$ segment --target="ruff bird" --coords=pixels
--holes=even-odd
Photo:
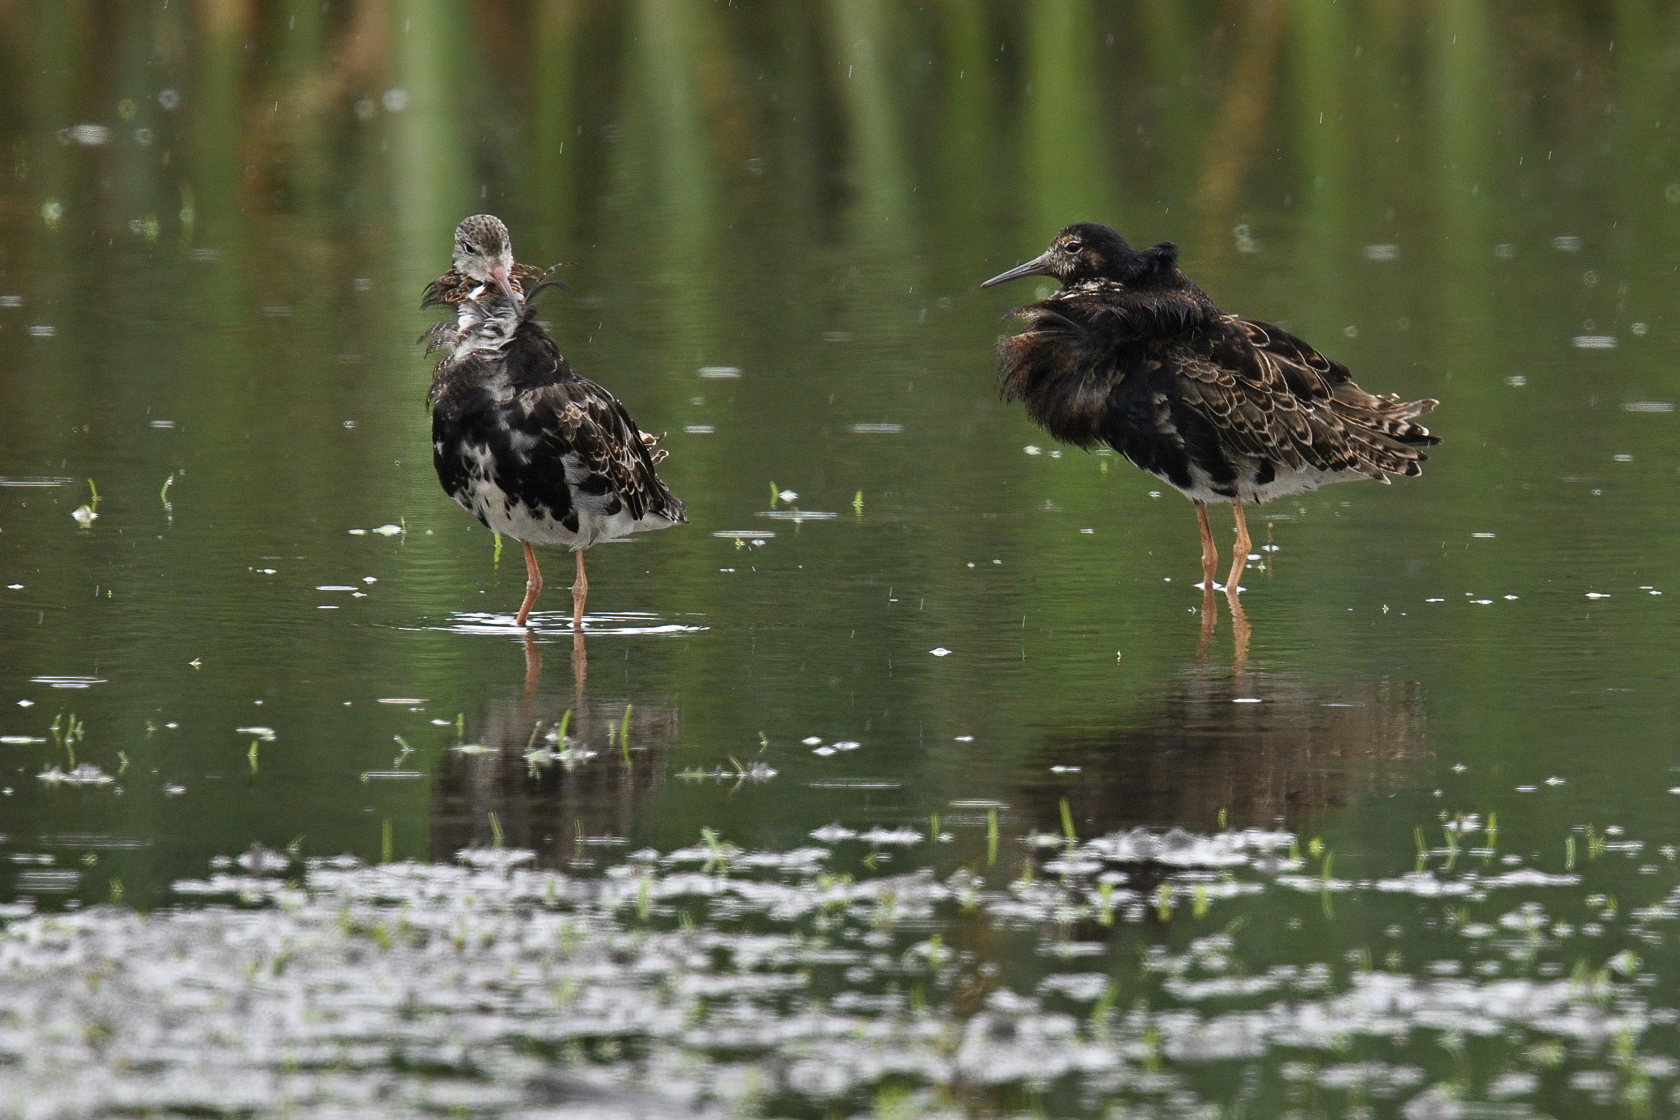
[[[1012,312],[1026,327],[999,344],[1000,389],[1057,439],[1086,449],[1105,444],[1189,498],[1197,509],[1205,589],[1212,590],[1218,559],[1205,508],[1210,501],[1231,503],[1237,542],[1225,589],[1234,595],[1251,544],[1242,507],[1315,489],[1325,483],[1421,474],[1422,448],[1440,441],[1413,420],[1439,402],[1370,394],[1354,383],[1348,369],[1277,326],[1221,311],[1177,266],[1177,249],[1167,241],[1139,251],[1104,224],[1078,223],[1059,230],[1043,254],[983,282],[982,288],[1033,275],[1050,275],[1061,284],[1056,293]]]
[[[686,522],[685,507],[657,476],[655,468],[666,456],[658,437],[641,432],[623,405],[607,390],[574,372],[548,330],[535,318],[535,296],[558,283],[513,261],[504,225],[492,216],[466,218],[457,229],[453,269],[427,288],[427,299],[457,307],[457,321],[438,323],[427,332],[428,352],[448,351],[435,369],[428,402],[432,410],[434,465],[443,490],[487,527],[522,543],[529,579],[515,625],[523,626],[544,585],[532,544],[560,545],[575,552],[572,629],[580,635],[588,586],[583,553],[593,544]]]

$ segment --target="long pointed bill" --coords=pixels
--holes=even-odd
[[[500,290],[516,310],[523,311],[524,307],[523,300],[519,294],[513,287],[505,269],[498,266],[490,270],[491,277]]]
[[[1049,252],[1039,257],[1012,268],[983,282],[980,286],[986,288],[1031,275],[1050,274]]]

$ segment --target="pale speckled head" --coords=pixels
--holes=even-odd
[[[452,261],[453,269],[479,283],[494,282],[513,305],[520,307],[523,302],[508,278],[514,263],[509,233],[504,223],[494,215],[478,214],[463,219],[456,228]]]

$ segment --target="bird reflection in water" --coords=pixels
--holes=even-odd
[[[522,636],[522,644],[525,666],[524,695],[527,700],[533,698],[539,685],[543,667],[543,658],[540,644],[528,629]],[[585,687],[587,676],[587,650],[583,630],[573,630],[570,661],[573,672],[575,693],[581,698]]]
[[[1239,677],[1245,670],[1252,629],[1238,594],[1238,589],[1233,581],[1227,584],[1225,596],[1231,615],[1233,638],[1232,674]],[[1201,626],[1195,663],[1202,665],[1206,663],[1208,651],[1217,630],[1218,608],[1212,580],[1204,580],[1201,609]]]
[[[540,690],[541,655],[535,643],[526,640],[527,676],[519,696],[490,701],[480,715],[476,737],[447,753],[435,774],[431,806],[431,856],[437,860],[452,860],[462,849],[497,845],[534,851],[539,866],[561,868],[589,866],[596,852],[626,843],[634,822],[636,804],[664,783],[666,753],[681,734],[680,710],[672,703],[587,697],[583,690],[581,635],[574,638],[575,687],[570,698]]]
[[[1258,671],[1241,675],[1194,669],[1183,674],[1168,693],[1119,726],[1063,729],[1050,734],[1029,778],[1011,799],[1026,818],[1060,831],[1060,799],[1066,797],[1080,835],[1089,836],[1138,827],[1183,827],[1202,834],[1221,826],[1300,829],[1329,811],[1347,806],[1358,798],[1402,785],[1408,774],[1429,757],[1422,689],[1414,682],[1385,680],[1332,684]]]

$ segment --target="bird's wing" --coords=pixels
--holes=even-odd
[[[543,450],[553,457],[574,456],[585,474],[605,481],[605,487],[617,496],[635,520],[653,512],[683,522],[685,508],[658,477],[654,466],[665,454],[656,452],[621,403],[609,391],[581,376],[521,393],[517,401],[527,417],[541,424]]]
[[[1219,429],[1233,450],[1252,456],[1279,460],[1296,469],[1306,466],[1326,471],[1357,470],[1377,478],[1389,473],[1416,474],[1423,455],[1416,448],[1439,440],[1410,419],[1435,406],[1433,401],[1402,402],[1395,396],[1378,397],[1358,388],[1345,367],[1327,358],[1301,339],[1273,325],[1226,315],[1191,353],[1179,355],[1181,404],[1204,416]]]

